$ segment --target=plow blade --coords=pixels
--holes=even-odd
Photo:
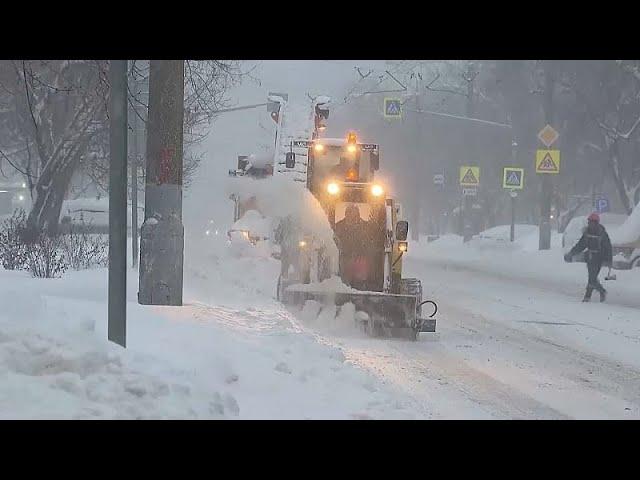
[[[369,333],[375,336],[385,335],[394,337],[415,338],[422,329],[422,323],[416,314],[417,300],[415,296],[362,291],[363,292],[330,292],[310,289],[307,285],[301,286],[293,285],[286,288],[283,293],[282,300],[285,304],[299,306],[303,306],[306,301],[313,300],[323,304],[341,306],[347,303],[352,303],[357,311],[365,312],[369,318],[366,327]]]

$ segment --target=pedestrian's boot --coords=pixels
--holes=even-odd
[[[582,300],[583,303],[590,302],[591,298],[590,296],[585,295]]]
[[[600,301],[601,303],[606,301],[607,292],[606,290],[602,290],[601,292],[600,290]]]
[[[584,297],[583,296],[582,302],[590,302],[591,298],[591,295],[593,290],[588,287],[587,286]]]

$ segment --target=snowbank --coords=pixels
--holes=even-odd
[[[640,241],[640,204],[634,208],[631,214],[624,223],[609,232],[612,243],[618,245],[622,245]]]
[[[490,238],[479,236],[464,244],[460,235],[445,235],[432,242],[427,242],[426,237],[409,248],[407,260],[405,264],[408,276],[413,275],[412,270],[417,267],[412,260],[423,261],[440,267],[477,272],[503,279],[512,279],[517,282],[532,286],[540,285],[546,288],[552,287],[569,294],[579,295],[583,292],[586,281],[586,268],[584,263],[564,263],[560,234],[552,233],[551,250],[538,251],[538,227],[523,226],[525,234],[519,237],[516,229],[516,242],[504,241],[502,234]],[[630,306],[640,306],[640,268],[627,271],[616,271],[617,278],[616,282],[605,282],[605,287],[609,289],[608,301]],[[495,232],[508,231],[509,226],[501,226],[491,230]],[[489,236],[493,236],[489,230]]]
[[[258,235],[264,237],[270,237],[271,229],[271,222],[265,218],[258,212],[254,210],[248,210],[240,219],[233,224],[231,228],[234,230],[250,231],[252,235]]]
[[[305,292],[332,293],[332,292],[339,293],[357,293],[357,290],[343,283],[341,279],[337,276],[333,276],[320,282],[305,284],[299,284],[291,285],[291,287],[298,291]]]
[[[234,403],[232,399],[213,391],[208,399],[192,396],[193,384],[187,373],[173,370],[162,357],[153,357],[122,349],[106,341],[104,329],[104,315],[96,315],[96,311],[105,311],[105,305],[78,299],[71,300],[49,294],[48,287],[63,282],[72,291],[75,283],[86,280],[86,275],[50,281],[29,278],[21,273],[0,271],[1,301],[6,306],[0,314],[0,419],[74,419],[223,418],[230,415],[228,406]]]
[[[235,193],[244,198],[255,196],[258,208],[263,215],[275,221],[290,216],[301,226],[303,230],[327,247],[329,255],[336,261],[338,256],[337,248],[333,239],[333,233],[326,214],[315,197],[301,184],[283,176],[274,176],[269,178],[257,180],[243,177],[235,178],[231,177],[226,185],[228,195]]]
[[[537,250],[538,246],[538,227],[534,225],[520,224],[515,225],[514,234],[515,238],[513,243],[510,242],[510,225],[497,226],[482,232],[472,238],[471,244],[480,250],[487,249],[491,250],[495,248],[508,248],[512,250],[521,250],[528,251]]]
[[[357,312],[355,306],[351,303],[346,303],[339,307],[331,304],[327,305],[313,300],[309,300],[305,302],[299,316],[301,321],[323,334],[347,336],[365,336],[358,328],[356,320],[363,312]]]
[[[0,418],[47,419],[132,419],[163,418],[186,419],[293,419],[414,418],[409,401],[364,371],[350,364],[339,349],[319,342],[316,334],[308,331],[267,293],[259,293],[261,282],[274,281],[273,262],[226,258],[208,269],[212,277],[199,279],[188,272],[184,279],[188,285],[208,286],[211,300],[218,303],[200,303],[187,291],[185,307],[149,307],[136,304],[137,277],[132,270],[128,279],[128,325],[126,350],[106,341],[107,307],[107,272],[103,269],[73,273],[54,280],[32,279],[25,273],[0,271],[0,288],[3,310],[0,314]],[[338,316],[328,310],[324,314],[336,326],[348,324],[352,316],[346,306]]]

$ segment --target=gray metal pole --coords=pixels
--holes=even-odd
[[[511,200],[511,216],[510,237],[510,241],[514,243],[515,237],[515,202],[516,200],[515,191],[510,194]]]
[[[510,241],[514,243],[515,237],[515,206],[517,192],[514,189],[510,194],[511,200],[511,216],[510,237]],[[514,139],[512,142],[512,165],[514,166],[518,165],[517,160],[517,144]]]
[[[111,89],[110,94],[110,163],[109,200],[109,268],[108,291],[108,339],[126,348],[126,285],[127,201],[127,60],[111,60],[109,73]]]
[[[183,272],[184,228],[182,222],[183,139],[184,99],[184,60],[151,60],[149,79],[149,110],[147,126],[145,209],[145,220],[141,229],[141,245],[138,300],[140,304],[155,305],[183,305]]]
[[[463,218],[463,242],[465,243],[471,240],[472,236],[472,227],[471,220],[472,222],[473,198],[469,195],[464,195],[464,206],[462,214]],[[467,66],[467,73],[468,77],[467,84],[467,89],[466,114],[468,118],[472,118],[474,114],[474,66],[472,62],[469,62]]]
[[[411,229],[411,236],[413,241],[418,242],[421,231],[421,210],[422,190],[420,187],[420,174],[414,176],[414,186],[413,197],[414,201],[413,210],[413,216]],[[421,136],[420,122],[421,116],[417,113],[415,115],[415,132],[414,143],[412,151],[414,156],[413,159],[413,168],[417,170],[422,164],[420,157],[420,134]],[[415,76],[415,111],[419,112],[421,105],[420,97],[421,91],[421,82],[418,72],[414,72]]]
[[[550,222],[551,208],[552,184],[551,174],[542,174],[541,205],[541,214],[539,230],[539,250],[549,250],[551,245],[551,226]],[[551,65],[548,60],[545,64],[545,79],[544,102],[544,109],[546,124],[551,125],[553,120],[553,111],[552,113],[554,80],[550,70]]]

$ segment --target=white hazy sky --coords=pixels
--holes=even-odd
[[[262,144],[273,142],[274,125],[264,106],[260,108],[222,114],[211,127],[211,132],[201,147],[205,155],[195,180],[184,198],[185,228],[196,228],[208,219],[224,222],[230,220],[232,215],[232,203],[224,195],[222,184],[229,169],[235,168],[237,155],[249,154],[259,149]],[[263,61],[246,61],[244,67],[256,66],[253,75],[259,79],[259,84],[248,79],[229,93],[234,105],[245,105],[265,102],[269,91],[288,93],[290,101],[306,101],[306,94],[317,95],[328,95],[336,99],[342,99],[348,89],[358,78],[355,66],[380,69],[384,67],[384,61],[306,60],[279,60]]]

